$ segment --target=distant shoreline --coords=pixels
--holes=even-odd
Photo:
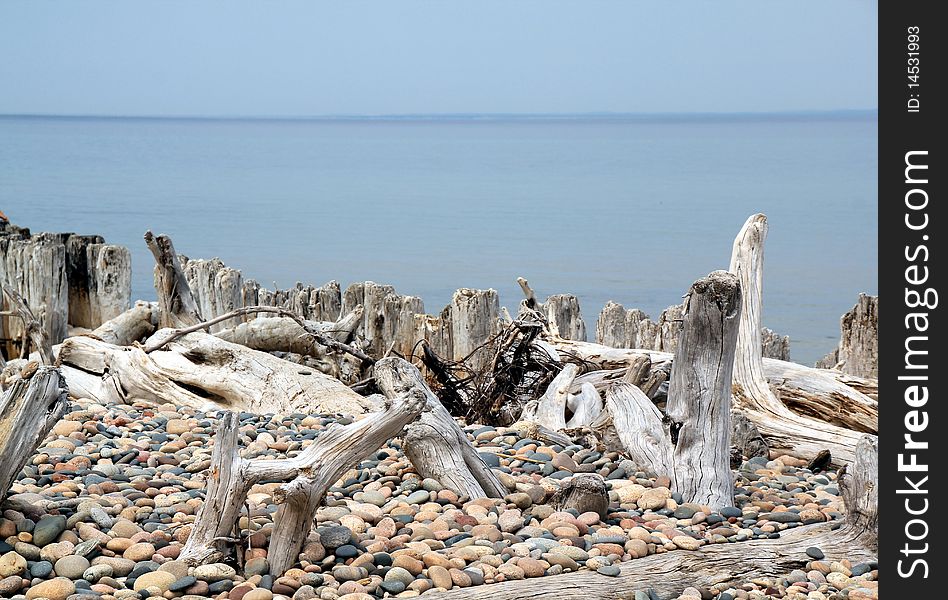
[[[224,121],[297,122],[301,121],[318,122],[548,122],[590,121],[611,122],[688,122],[707,121],[716,122],[844,120],[857,120],[874,119],[878,117],[878,109],[848,109],[836,110],[749,112],[652,113],[612,113],[600,112],[578,113],[457,113],[417,114],[275,116],[259,115],[106,115],[84,114],[0,114],[0,119],[15,120],[89,120],[132,121]]]

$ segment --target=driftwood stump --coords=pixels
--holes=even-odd
[[[21,378],[14,382],[0,400],[0,503],[4,499],[17,475],[52,428],[64,415],[68,406],[65,382],[59,370],[48,366],[38,367],[36,363],[28,363]]]
[[[718,508],[733,504],[733,478],[730,471],[731,424],[730,419],[730,385],[740,309],[741,291],[736,277],[724,271],[716,271],[693,285],[686,299],[681,337],[672,370],[665,416],[638,387],[628,383],[616,383],[607,395],[607,407],[612,416],[616,432],[634,462],[652,472],[670,477],[674,489],[687,501]]]

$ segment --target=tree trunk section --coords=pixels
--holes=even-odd
[[[767,231],[767,221],[765,215],[757,214],[749,217],[734,243],[730,269],[740,280],[743,294],[740,328],[735,361],[733,390],[738,404],[766,438],[772,449],[806,459],[811,459],[824,449],[829,450],[836,464],[851,463],[855,457],[855,446],[860,436],[858,432],[832,425],[824,421],[798,416],[779,401],[769,386],[763,372],[760,320],[762,303],[763,252]]]
[[[151,231],[146,231],[144,238],[156,261],[155,272],[155,285],[160,311],[159,325],[163,327],[182,328],[197,324],[203,321],[199,308],[193,296],[171,239],[165,235],[154,236]]]
[[[878,379],[878,296],[871,296],[861,293],[855,306],[841,317],[840,327],[841,335],[838,347],[826,357],[817,363],[816,367],[839,370],[847,374],[870,379]]]
[[[65,414],[68,405],[65,381],[58,369],[49,366],[37,367],[35,362],[25,368],[26,373],[5,392],[0,400],[0,504],[4,500],[14,480],[52,428]]]

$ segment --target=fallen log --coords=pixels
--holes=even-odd
[[[316,511],[326,492],[344,473],[399,433],[425,406],[426,399],[422,390],[409,389],[394,399],[385,411],[370,415],[351,425],[331,427],[295,457],[281,460],[246,460],[239,456],[238,416],[232,412],[225,413],[215,438],[205,502],[198,512],[189,537],[178,558],[193,565],[219,562],[228,555],[235,528],[251,487],[262,480],[279,480],[288,481],[273,493],[273,501],[281,505],[275,516],[267,557],[272,575],[280,575],[297,562],[300,550],[314,522]]]
[[[135,342],[141,342],[156,331],[158,320],[158,303],[139,301],[133,307],[105,322],[91,332],[92,336],[97,338],[104,342],[121,346],[131,345]]]
[[[14,480],[57,421],[63,417],[68,406],[66,385],[61,373],[57,368],[29,363],[19,377],[0,398],[0,503],[4,500]]]
[[[877,467],[878,461],[876,438],[866,435],[858,444],[853,464],[840,477],[840,485],[848,511],[844,524],[837,530],[839,523],[826,523],[798,527],[782,531],[779,539],[756,539],[745,542],[705,545],[695,551],[676,550],[632,560],[619,565],[620,571],[618,577],[607,577],[591,571],[581,571],[555,576],[455,589],[437,595],[438,600],[517,600],[551,598],[559,600],[588,600],[592,598],[630,598],[637,592],[653,591],[662,599],[676,598],[688,586],[722,591],[754,579],[783,577],[796,569],[802,569],[812,560],[806,553],[807,547],[819,547],[829,561],[849,560],[853,563],[877,561],[878,499]]]
[[[390,400],[412,389],[422,389],[426,398],[426,405],[418,419],[407,427],[403,443],[404,452],[420,475],[432,478],[458,494],[472,499],[488,497],[503,498],[508,492],[478,453],[458,424],[427,385],[418,369],[404,360],[390,357],[381,360],[374,365],[374,375],[377,387]]]
[[[378,398],[361,396],[336,379],[315,370],[302,367],[266,353],[228,342],[212,335],[197,331],[175,339],[150,352],[140,346],[117,346],[86,336],[76,336],[65,341],[58,352],[61,365],[101,378],[102,385],[98,387],[87,377],[81,378],[81,390],[72,390],[74,397],[88,397],[97,402],[142,400],[157,403],[169,402],[202,410],[222,409],[264,413],[333,413],[362,414],[379,408]],[[171,334],[171,330],[161,330],[151,337],[166,340]],[[73,372],[66,370],[68,382]],[[77,396],[80,392],[90,396]]]

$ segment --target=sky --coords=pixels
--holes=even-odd
[[[586,113],[769,112],[876,108],[877,4],[869,1],[789,2],[502,1],[256,2],[226,1],[148,2],[61,2],[0,0],[0,114],[146,115],[155,116],[288,116],[485,113]]]

